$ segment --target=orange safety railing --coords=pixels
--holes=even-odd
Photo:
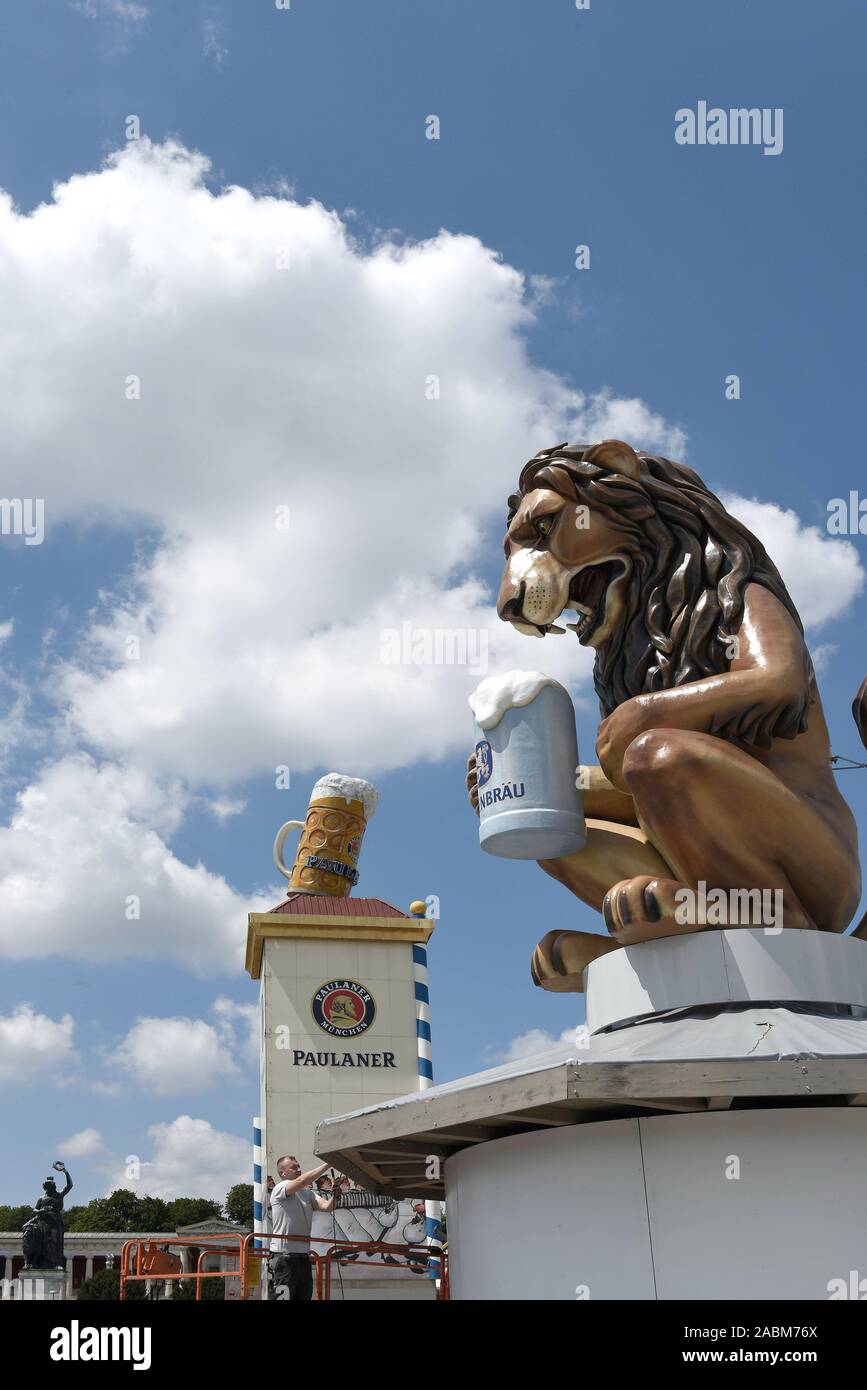
[[[185,1247],[193,1247],[200,1250],[196,1271],[158,1269],[160,1252],[147,1249],[154,1242],[141,1238],[127,1240],[122,1247],[121,1256],[119,1298],[125,1301],[127,1294],[127,1284],[131,1282],[166,1282],[196,1278],[196,1299],[201,1301],[201,1280],[208,1278],[239,1278],[241,1282],[241,1299],[246,1298],[248,1251],[244,1233],[239,1233],[236,1238],[230,1235],[185,1237],[179,1236],[169,1242],[163,1242],[172,1250]],[[238,1254],[238,1266],[226,1270],[206,1271],[201,1269],[202,1258],[209,1254]]]
[[[324,1244],[329,1248],[322,1254],[312,1250],[308,1252],[314,1264],[314,1287],[317,1301],[329,1300],[331,1296],[332,1266],[335,1260],[339,1263],[350,1253],[357,1252],[366,1256],[364,1264],[394,1268],[394,1257],[399,1256],[409,1264],[414,1257],[420,1262],[430,1260],[431,1248],[425,1245],[392,1244],[387,1242],[336,1240],[329,1238],[252,1232],[235,1236],[227,1235],[178,1237],[167,1243],[170,1251],[184,1247],[198,1248],[195,1271],[159,1268],[165,1259],[165,1252],[153,1250],[154,1242],[142,1237],[129,1239],[122,1247],[120,1273],[120,1300],[127,1298],[127,1285],[132,1282],[149,1283],[196,1279],[196,1302],[202,1299],[202,1279],[240,1279],[240,1300],[248,1299],[248,1276],[251,1258],[266,1259],[271,1252],[263,1247],[274,1240]],[[225,1270],[207,1271],[202,1268],[203,1260],[213,1254],[238,1256],[238,1264]],[[444,1249],[438,1256],[440,1264],[438,1299],[449,1300],[448,1254]],[[262,1248],[250,1251],[252,1241],[258,1241]],[[370,1258],[377,1255],[392,1256],[391,1260]]]

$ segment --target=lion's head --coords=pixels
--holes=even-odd
[[[510,497],[505,566],[497,603],[499,616],[534,637],[561,630],[555,622],[566,609],[574,611],[577,640],[596,649],[595,686],[605,715],[629,698],[727,671],[743,611],[745,587],[749,581],[763,585],[784,605],[802,631],[799,616],[776,569],[758,539],[729,514],[692,469],[661,457],[637,452],[621,440],[607,440],[593,446],[559,446],[540,452],[521,471],[518,493]],[[804,709],[788,711],[777,732],[791,737],[803,723]]]

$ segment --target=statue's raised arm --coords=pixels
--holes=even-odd
[[[52,1166],[55,1170],[63,1173],[66,1179],[66,1183],[63,1189],[56,1195],[62,1200],[70,1192],[73,1186],[73,1182],[68,1170],[61,1160],[53,1162]]]

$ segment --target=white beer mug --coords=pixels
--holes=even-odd
[[[476,721],[477,740],[475,746],[481,846],[487,852],[501,857],[538,860],[556,858],[584,849],[587,841],[581,794],[577,784],[578,748],[572,698],[559,682],[538,672],[514,671],[484,679],[468,699]]]

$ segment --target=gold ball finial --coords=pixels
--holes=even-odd
[[[427,906],[426,902],[421,900],[414,900],[409,906],[410,914],[414,916],[423,916],[426,914]]]

